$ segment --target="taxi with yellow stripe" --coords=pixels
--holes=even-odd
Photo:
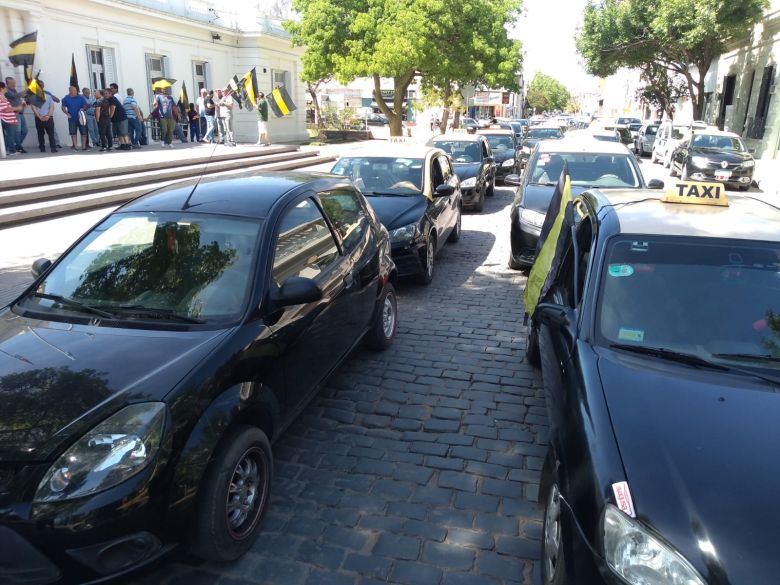
[[[673,585],[776,584],[780,564],[775,545],[780,516],[777,455],[780,433],[780,207],[768,200],[726,192],[723,183],[672,183],[665,192],[646,190],[585,191],[561,206],[559,232],[548,275],[552,284],[541,295],[530,320],[528,360],[541,367],[548,413],[550,443],[539,491],[544,513],[542,564],[544,584],[635,585],[661,583]]]

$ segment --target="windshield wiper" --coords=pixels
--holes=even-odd
[[[167,308],[152,307],[141,305],[119,305],[117,306],[112,306],[111,309],[148,317],[172,320],[196,324],[202,324],[206,321],[188,316]]]
[[[406,193],[393,192],[381,191],[365,191],[363,195],[370,196],[396,196],[394,197],[401,196],[407,196],[418,195],[421,193],[412,193],[414,192]]]
[[[755,361],[759,361],[780,362],[780,357],[767,354],[734,353],[716,353],[712,356],[719,358],[728,359],[741,359]]]
[[[75,300],[59,295],[34,291],[29,296],[51,300],[72,308],[78,309],[84,312],[95,314],[108,319],[116,319],[116,316],[111,313]]]

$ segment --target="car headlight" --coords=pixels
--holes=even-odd
[[[476,186],[476,181],[477,181],[476,177],[472,177],[466,179],[461,182],[461,187],[464,188],[472,188]]]
[[[419,233],[419,231],[417,223],[413,223],[390,231],[390,240],[392,243],[405,242],[409,242],[416,238]]]
[[[742,166],[746,168],[751,168],[755,166],[755,162],[752,160],[747,160],[742,163]]]
[[[502,167],[511,167],[515,165],[515,160],[513,159],[508,159],[501,164]]]
[[[535,227],[540,228],[543,226],[546,214],[538,212],[533,210],[527,209],[523,209],[520,213],[519,219],[521,223],[527,224]]]
[[[604,513],[604,539],[605,559],[610,568],[627,582],[633,585],[643,585],[653,583],[673,585],[707,585],[693,566],[675,550],[652,535],[638,522],[630,518],[613,505],[607,504]]]
[[[99,424],[63,453],[51,467],[41,481],[34,498],[35,502],[46,502],[67,500],[92,494],[113,487],[142,471],[154,458],[160,447],[165,423],[166,405],[160,402],[134,404],[126,407]]]
[[[711,161],[707,157],[701,156],[692,156],[691,159],[692,164],[697,167],[705,167],[709,165]]]

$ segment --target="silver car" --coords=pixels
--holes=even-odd
[[[653,147],[659,126],[660,124],[652,123],[642,125],[638,132],[634,142],[635,152],[641,157],[648,155],[652,152]]]

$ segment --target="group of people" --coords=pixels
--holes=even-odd
[[[148,143],[144,121],[157,120],[160,126],[160,140],[163,147],[172,148],[174,136],[186,143],[182,125],[189,124],[189,142],[219,143],[234,147],[233,110],[235,101],[228,90],[219,89],[213,90],[201,89],[197,102],[188,104],[187,112],[181,112],[179,106],[171,97],[169,88],[155,89],[151,113],[146,118],[136,100],[133,88],[127,88],[124,101],[118,100],[119,88],[115,82],[105,89],[96,89],[93,97],[89,88],[70,87],[67,95],[60,99],[45,89],[44,81],[37,80],[45,95],[40,105],[28,104],[22,92],[18,91],[15,78],[7,77],[0,85],[0,117],[7,154],[27,153],[22,145],[28,132],[24,111],[29,106],[34,114],[40,152],[46,152],[45,141],[47,136],[51,153],[61,148],[54,124],[57,103],[67,119],[72,151],[87,151],[98,147],[101,152],[112,151],[116,139],[116,150],[128,150],[140,148]],[[268,106],[264,93],[259,93],[256,104],[258,139],[256,145],[270,145],[267,128]]]

